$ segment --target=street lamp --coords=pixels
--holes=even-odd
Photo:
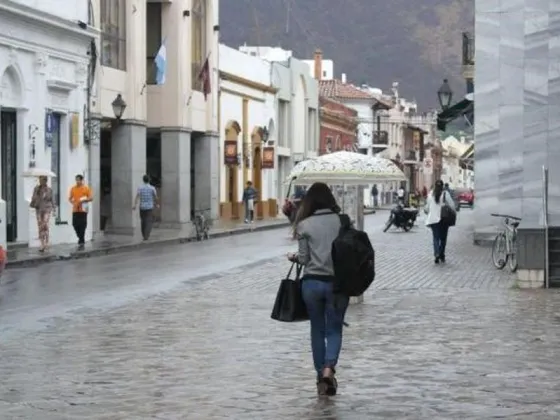
[[[261,139],[263,143],[266,143],[268,141],[269,135],[269,131],[267,127],[266,126],[262,126],[264,127],[261,127]]]
[[[123,99],[121,94],[119,93],[115,99],[111,104],[113,109],[114,114],[117,120],[121,119],[127,106],[126,102]]]
[[[452,100],[453,94],[448,82],[448,79],[444,79],[442,84],[437,93],[440,105],[443,110],[447,109],[450,105]]]

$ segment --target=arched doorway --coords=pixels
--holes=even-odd
[[[262,143],[263,133],[261,127],[254,127],[251,137],[252,143],[252,180],[254,188],[258,191],[258,199],[255,214],[258,219],[262,219],[264,212],[262,199],[263,195],[262,188],[263,188],[262,181]]]
[[[18,234],[18,227],[17,211],[18,199],[17,194],[18,174],[17,159],[18,154],[17,113],[17,109],[21,106],[22,98],[22,91],[21,82],[15,67],[9,66],[3,73],[0,79],[0,97],[2,97],[2,108],[0,114],[0,130],[1,146],[0,157],[1,179],[1,196],[6,202],[6,238],[8,242],[16,242]]]
[[[226,218],[237,219],[239,218],[239,194],[238,175],[239,169],[237,164],[226,164],[225,177],[225,202],[222,208],[222,217]],[[238,142],[238,138],[241,131],[240,125],[237,121],[231,120],[226,124],[225,131],[225,142],[232,141]]]

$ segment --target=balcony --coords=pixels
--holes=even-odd
[[[382,152],[386,149],[388,148],[389,144],[388,132],[386,131],[375,131],[373,133],[372,146],[372,150],[373,154],[381,153]]]
[[[404,164],[414,165],[416,164],[420,164],[420,160],[419,158],[420,152],[416,150],[409,150],[405,157],[403,161]]]

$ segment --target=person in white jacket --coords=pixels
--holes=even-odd
[[[445,262],[445,254],[449,225],[442,222],[441,217],[441,212],[443,205],[447,205],[454,211],[455,204],[449,192],[445,191],[443,182],[439,179],[435,184],[434,189],[429,193],[424,211],[427,215],[426,220],[426,226],[431,228],[433,235],[433,246],[435,263]]]

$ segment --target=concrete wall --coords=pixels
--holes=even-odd
[[[351,108],[357,111],[357,116],[359,120],[357,140],[360,148],[367,148],[371,155],[371,148],[373,139],[372,135],[374,128],[374,122],[372,106],[375,101],[374,101],[373,97],[371,101],[358,100],[356,101],[345,101],[345,104]]]
[[[51,158],[53,150],[45,144],[46,110],[61,114],[60,141],[60,177],[56,179],[60,189],[60,211],[57,225],[55,218],[51,219],[51,243],[75,242],[75,236],[71,226],[71,209],[67,201],[68,190],[73,185],[75,174],[88,174],[88,149],[84,143],[83,127],[88,57],[87,53],[90,41],[96,36],[94,31],[80,29],[75,23],[76,19],[87,20],[81,8],[73,4],[68,7],[61,6],[62,2],[50,1],[26,1],[24,6],[34,6],[37,10],[19,5],[0,4],[0,94],[0,109],[15,110],[17,114],[17,199],[18,241],[27,242],[32,246],[38,245],[37,230],[35,215],[29,208],[29,203],[36,179],[22,178],[22,172],[28,169],[31,159],[31,143],[35,140],[35,163],[37,168],[51,170]],[[53,10],[58,10],[67,20],[44,13]],[[77,143],[71,146],[71,126],[75,129]],[[91,228],[86,234],[91,237]]]
[[[558,64],[560,57],[560,0],[551,0],[543,2],[512,2],[508,3],[485,0],[477,0],[475,9],[476,31],[475,153],[476,224],[475,229],[475,240],[487,237],[499,221],[490,217],[491,212],[506,212],[523,218],[521,226],[529,228],[542,226],[542,165],[548,166],[550,171],[550,223],[560,225],[560,167],[557,163],[560,157],[560,71]]]
[[[65,20],[74,23],[78,20],[84,22],[88,22],[88,1],[84,1],[82,0],[69,2],[65,0],[11,0],[19,10],[39,11],[44,12],[40,15],[45,18],[50,20],[57,21]]]

